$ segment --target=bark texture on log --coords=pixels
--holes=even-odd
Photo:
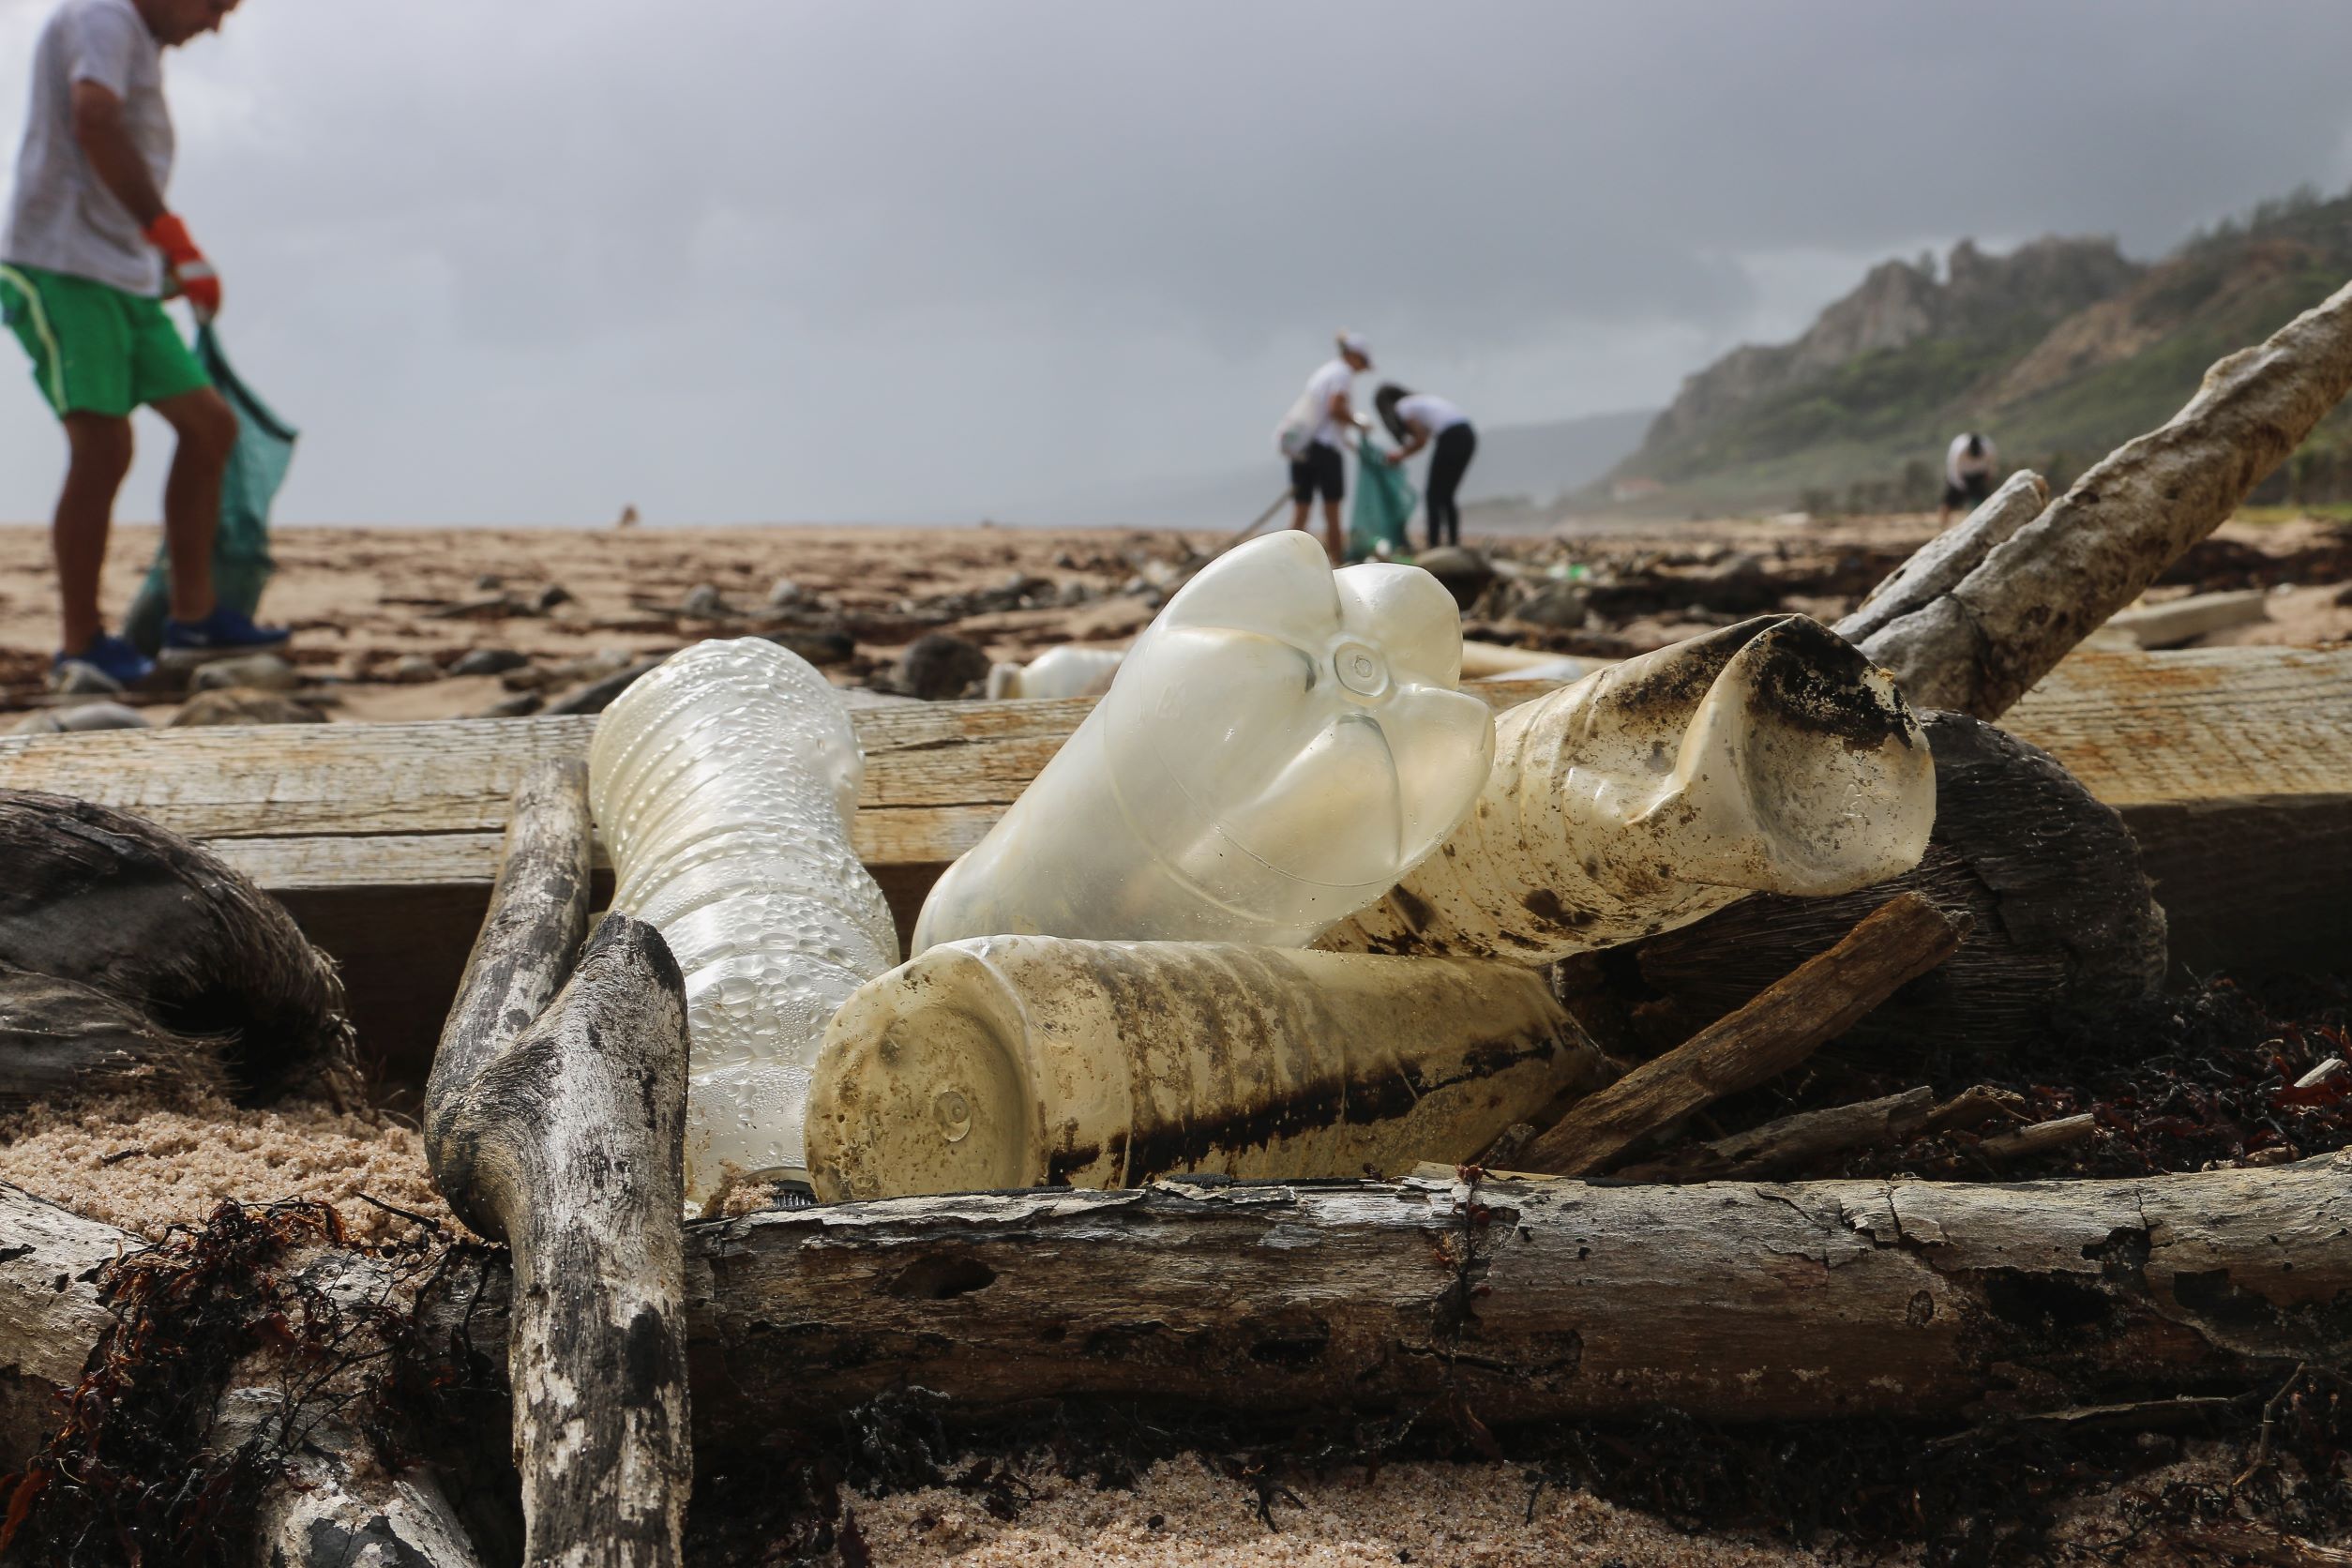
[[[429,1158],[446,1196],[467,1221],[512,1248],[517,1291],[507,1347],[529,1561],[578,1568],[656,1568],[679,1561],[692,1463],[686,1380],[682,1228],[686,1037],[683,978],[657,930],[626,916],[608,916],[571,965],[587,896],[591,827],[584,764],[566,759],[538,767],[519,787],[503,868],[432,1075],[426,1116]]]
[[[2243,500],[2352,388],[2352,284],[2283,327],[2262,345],[2229,355],[2210,368],[2198,393],[2170,422],[2111,453],[1949,591],[1871,632],[1861,645],[1872,659],[1892,671],[1914,703],[1997,718],[2054,668],[2082,639],[2138,596],[2167,566],[2230,516]]]
[[[530,1561],[577,1568],[653,1568],[678,1563],[692,1468],[686,1374],[682,1222],[686,1041],[683,979],[656,929],[618,914],[606,918],[587,943],[572,978],[545,1015],[471,1084],[457,1115],[443,1122],[443,1168],[465,1171],[472,1207],[493,1216],[514,1253],[515,1287],[508,1362],[516,1396],[515,1433]]]
[[[220,1037],[182,1035],[164,1028],[141,1008],[85,984],[0,965],[0,1109],[11,1111],[136,1082],[200,1089],[225,1088],[228,1077],[219,1056],[224,1042]]]
[[[476,1081],[540,1017],[568,976],[587,927],[593,832],[584,760],[561,758],[538,765],[518,785],[490,911],[480,928],[434,1058],[427,1090],[426,1150],[437,1183],[460,1216],[481,1234],[504,1241],[503,1217],[481,1204],[474,1171],[460,1162],[471,1157],[471,1146],[452,1138],[452,1124],[466,1111]]]
[[[1100,1193],[1044,1190],[779,1211],[688,1229],[687,1271],[698,1437],[712,1451],[819,1425],[882,1393],[919,1386],[969,1413],[1061,1396],[1168,1401],[1272,1414],[1420,1408],[1459,1398],[1486,1422],[1636,1417],[1663,1404],[1712,1419],[1914,1418],[2057,1409],[2235,1383],[2264,1368],[2352,1359],[2352,1153],[2281,1167],[2142,1179],[1973,1184],[1860,1181],[1656,1186],[1560,1181],[1178,1186]],[[0,1322],[0,1358],[78,1368],[100,1328],[71,1281]],[[122,1234],[0,1187],[0,1253],[26,1243],[28,1223],[52,1228],[51,1256],[68,1261],[111,1256]],[[508,1300],[494,1272],[480,1293],[435,1304],[426,1332],[501,1362]]]
[[[98,1297],[98,1273],[137,1239],[0,1184],[0,1471],[20,1471],[59,1427],[65,1415],[62,1399],[81,1379],[86,1359],[112,1320]]]
[[[341,988],[332,966],[272,898],[207,851],[142,818],[83,800],[0,789],[0,967],[83,987],[152,1021],[159,1037],[217,1037],[189,1070],[210,1072],[214,1051],[237,1086],[263,1099],[298,1089],[352,1098],[358,1088]],[[87,1016],[87,996],[17,988],[11,1010],[20,1031],[33,1037],[61,1033]],[[16,1063],[0,1057],[0,1082]],[[17,1093],[38,1093],[37,1082]]]
[[[2048,487],[2040,475],[2021,469],[1958,523],[1922,546],[1867,595],[1862,603],[1833,627],[1841,636],[1859,645],[1892,622],[1925,607],[1958,586],[1991,552],[2036,518],[2048,502]]]
[[[2245,1377],[2249,1365],[2352,1355],[2352,1154],[2278,1168],[2148,1179],[1975,1184],[1862,1181],[1664,1187],[1556,1182],[1455,1186],[1406,1184],[984,1195],[773,1213],[691,1230],[698,1420],[736,1435],[822,1419],[884,1390],[912,1384],[979,1408],[1069,1395],[1171,1399],[1260,1411],[1393,1408],[1460,1396],[1486,1421],[1632,1416],[1661,1404],[1726,1420],[1951,1414],[1982,1407],[2046,1408]]]
[[[1968,919],[1952,917],[1917,894],[1901,893],[1865,918],[1841,940],[1681,1045],[1632,1069],[1615,1082],[1580,1099],[1557,1124],[1536,1138],[1518,1157],[1526,1169],[1584,1176],[1606,1170],[1643,1139],[1717,1098],[1753,1087],[1800,1063],[1823,1043],[1844,1033],[1904,985],[1952,956],[1968,931]]]
[[[2151,895],[2132,834],[2118,816],[2044,754],[1983,722],[1941,712],[1924,717],[1937,769],[1937,819],[1928,852],[1916,870],[1862,893],[1813,900],[1757,895],[1685,928],[1613,953],[1570,960],[1559,972],[1571,1008],[1607,1048],[1646,1053],[1681,1039],[1737,1007],[1804,959],[1826,950],[1872,910],[1907,890],[1972,918],[1974,927],[1952,959],[1905,988],[1846,1034],[1847,1047],[1914,1055],[1934,1045],[2034,1038],[2069,1010],[2103,1008],[2148,995],[2162,985],[2166,968],[2166,918]]]

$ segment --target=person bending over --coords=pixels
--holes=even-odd
[[[1437,395],[1413,393],[1392,383],[1377,390],[1374,404],[1387,429],[1400,445],[1386,460],[1400,464],[1426,446],[1433,449],[1424,495],[1429,549],[1459,544],[1458,489],[1478,446],[1474,428],[1457,405]]]
[[[32,93],[5,237],[0,237],[0,313],[32,357],[35,383],[64,428],[68,461],[52,528],[61,599],[62,644],[53,665],[88,664],[126,686],[145,678],[152,667],[131,645],[102,631],[99,583],[115,496],[133,458],[132,410],[149,405],[172,426],[178,439],[162,505],[172,570],[163,657],[175,665],[280,644],[288,636],[214,602],[210,565],[225,467],[237,435],[237,420],[162,309],[167,283],[205,320],[220,308],[220,281],[164,200],[175,143],[162,87],[162,52],[218,29],[238,0],[62,0],[34,46]]]
[[[1939,526],[1948,525],[1955,507],[1973,508],[1991,496],[1998,470],[1998,458],[1991,439],[1977,432],[1964,432],[1953,438],[1947,451],[1946,482],[1939,516]]]

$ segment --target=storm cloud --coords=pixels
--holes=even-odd
[[[2112,234],[2141,256],[2298,183],[2352,184],[2352,10],[2337,0],[1990,0],[1966,7],[1803,0],[1776,4],[1101,4],[1094,0],[700,1],[668,8],[616,0],[246,0],[224,32],[171,58],[181,157],[172,196],[226,279],[225,339],[240,365],[307,434],[279,513],[299,521],[602,522],[632,502],[653,521],[967,520],[1110,480],[1273,464],[1268,430],[1342,324],[1371,334],[1383,370],[1450,394],[1490,425],[1655,404],[1689,371],[1738,341],[1787,336],[1876,260],[1974,237],[1996,248],[2042,233]],[[60,458],[30,384],[0,392],[0,518],[45,516]],[[21,122],[29,46],[51,0],[0,0],[0,127]],[[159,429],[122,510],[153,516]]]

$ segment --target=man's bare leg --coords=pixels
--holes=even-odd
[[[53,520],[53,549],[58,575],[61,607],[61,649],[70,655],[83,653],[104,627],[99,609],[99,590],[114,501],[132,460],[134,443],[129,418],[74,412],[62,417],[68,446],[68,468]]]
[[[1323,504],[1325,519],[1326,548],[1331,561],[1334,566],[1341,564],[1345,557],[1345,538],[1340,519],[1340,503],[1336,500],[1326,497]]]
[[[1289,526],[1294,530],[1310,531],[1311,499],[1295,499],[1292,520]]]
[[[235,414],[217,390],[203,388],[158,401],[153,406],[177,434],[177,445],[164,494],[164,527],[170,553],[170,602],[172,618],[183,622],[200,621],[211,613],[215,604],[211,567],[223,475],[238,430]]]

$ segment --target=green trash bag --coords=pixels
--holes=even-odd
[[[248,615],[254,615],[274,565],[268,551],[268,511],[291,463],[297,434],[239,379],[227,361],[212,325],[200,326],[193,346],[197,357],[238,417],[240,430],[226,469],[213,557],[213,578],[217,600]],[[156,559],[127,616],[125,637],[151,657],[160,648],[162,626],[168,611],[168,547],[159,546]]]
[[[1386,450],[1367,435],[1359,442],[1358,482],[1349,520],[1348,560],[1360,561],[1383,553],[1399,558],[1409,553],[1407,526],[1420,499],[1402,466],[1388,463]]]

